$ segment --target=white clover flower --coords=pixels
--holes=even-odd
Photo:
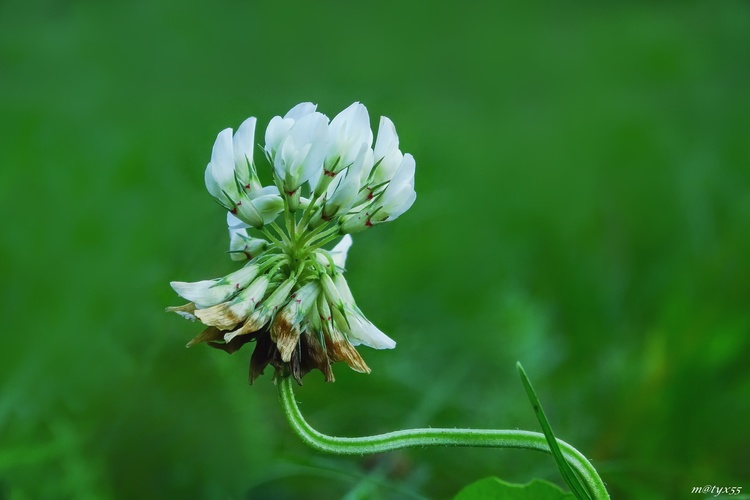
[[[274,187],[262,188],[253,161],[253,144],[256,119],[252,117],[244,121],[233,137],[231,129],[226,129],[219,133],[214,145],[210,161],[205,172],[205,183],[208,190],[220,204],[250,226],[260,228],[276,219],[283,209],[283,201]]]
[[[362,201],[372,198],[373,192],[380,188],[386,183],[390,181],[401,164],[404,156],[399,148],[399,139],[392,121],[386,117],[381,117],[376,141],[373,153],[374,160],[374,164],[371,164],[369,169],[363,169],[362,174],[362,183],[365,187],[362,191]]]
[[[395,348],[395,342],[369,321],[358,307],[343,276],[352,239],[349,234],[398,218],[415,201],[414,181],[415,163],[412,155],[402,154],[393,122],[382,116],[374,147],[367,109],[360,103],[353,103],[330,121],[311,103],[300,103],[282,117],[276,115],[268,125],[262,147],[271,168],[274,184],[264,187],[258,178],[254,157],[256,118],[247,118],[234,133],[228,128],[218,134],[204,177],[208,191],[227,211],[231,260],[248,260],[244,267],[222,278],[191,283],[172,282],[173,289],[189,303],[167,309],[190,319],[198,320],[207,327],[187,345],[203,342],[232,354],[248,342],[256,342],[250,365],[251,383],[271,364],[277,377],[290,375],[298,381],[313,368],[322,371],[326,381],[334,381],[331,364],[341,360],[357,372],[371,372],[354,346],[363,345],[378,349]],[[323,248],[338,237],[340,241],[330,250]],[[275,222],[283,214],[283,223]]]
[[[308,103],[303,103],[293,108],[284,118],[274,117],[269,124],[266,134],[266,151],[273,164],[275,175],[283,189],[284,193],[290,196],[299,195],[297,191],[300,186],[318,173],[326,153],[326,140],[328,128],[328,118],[324,115],[315,111],[315,106]]]
[[[349,214],[342,218],[342,224],[341,231],[345,233],[355,233],[377,224],[394,220],[411,207],[417,197],[414,187],[415,162],[411,154],[405,154],[402,159],[401,163],[395,174],[384,189],[360,206],[359,211]]]
[[[390,181],[380,197],[373,202],[374,209],[372,219],[373,224],[382,222],[395,220],[399,216],[411,207],[416,198],[416,193],[414,187],[415,161],[411,154],[406,154],[403,158],[401,164],[393,177]]]
[[[354,163],[358,156],[362,155],[364,150],[371,150],[373,136],[369,121],[369,115],[365,106],[360,103],[355,102],[333,118],[328,127],[326,151],[322,170],[318,170],[311,179],[311,186],[316,194],[321,194],[336,175],[343,170],[348,168]]]

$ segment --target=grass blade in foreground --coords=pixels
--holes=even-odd
[[[517,368],[523,384],[533,408],[536,416],[541,426],[552,454],[565,482],[578,499],[590,499],[592,498],[568,463],[564,457],[544,412],[540,402],[520,362],[517,362]]]

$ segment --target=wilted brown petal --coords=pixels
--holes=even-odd
[[[331,368],[331,363],[325,349],[316,337],[314,333],[306,332],[302,335],[300,344],[301,360],[301,371],[303,376],[308,373],[313,369],[317,369],[323,373],[327,383],[336,381]]]
[[[301,369],[301,356],[300,349],[298,344],[291,354],[291,356],[288,365],[292,376],[296,381],[300,385],[302,385],[302,378],[304,374]],[[276,368],[283,369],[283,366]]]
[[[174,312],[183,315],[190,315],[194,316],[196,308],[195,304],[192,302],[179,306],[171,306],[164,309],[168,312]]]
[[[262,323],[259,327],[257,322],[253,321],[249,318],[239,329],[224,334],[224,339],[227,343],[233,341],[236,337],[241,336],[247,336],[248,334],[254,334],[262,329]],[[252,338],[256,338],[258,335],[253,335]]]
[[[332,362],[343,361],[352,369],[358,372],[369,374],[371,371],[358,352],[341,334],[333,330],[330,336],[326,334],[326,345],[329,356]]]
[[[275,342],[281,355],[281,359],[287,363],[291,360],[292,353],[298,345],[300,334],[299,326],[290,323],[286,315],[280,313],[276,315],[272,323],[271,330],[271,337]]]
[[[219,349],[231,354],[239,350],[243,345],[252,341],[256,338],[252,335],[246,335],[233,338],[230,342],[210,342],[208,345],[214,348]]]
[[[260,330],[265,326],[268,319],[268,314],[262,311],[258,311],[248,317],[243,325],[238,329],[228,333],[226,333],[224,337],[226,341],[229,341],[236,336],[255,332]]]
[[[214,326],[222,330],[232,330],[241,322],[246,319],[235,314],[229,306],[229,302],[225,302],[203,309],[199,309],[195,311],[195,315],[205,324],[210,326]]]
[[[363,373],[371,373],[369,368],[356,350],[339,331],[333,331],[331,335],[326,334],[321,342],[319,332],[307,331],[297,337],[298,328],[284,329],[287,324],[277,316],[271,326],[250,335],[235,337],[238,341],[244,337],[258,338],[250,361],[249,376],[251,385],[263,372],[268,365],[274,366],[274,381],[283,376],[291,376],[301,386],[303,377],[315,368],[323,374],[326,382],[333,382],[335,378],[331,366],[332,362],[343,361],[353,370]]]
[[[223,338],[223,333],[217,327],[209,326],[201,332],[201,333],[186,344],[188,348],[198,343],[218,340]]]
[[[263,329],[258,335],[256,345],[250,361],[249,376],[249,380],[251,384],[263,373],[265,368],[275,356],[280,360],[280,356],[275,343],[271,340],[270,335],[267,329]]]

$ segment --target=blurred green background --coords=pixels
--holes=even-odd
[[[296,394],[308,419],[323,432],[356,436],[410,426],[461,426],[538,429],[513,365],[520,359],[535,384],[557,434],[590,456],[616,498],[694,498],[691,487],[708,484],[749,487],[750,345],[750,8],[747,2],[483,3],[161,1],[100,2],[4,0],[0,5],[0,212],[5,215],[0,250],[4,341],[0,354],[0,498],[450,498],[464,485],[491,474],[522,483],[536,476],[560,482],[550,456],[514,450],[418,449],[371,457],[338,458],[314,453],[295,438],[283,420],[268,373],[252,388],[246,382],[250,349],[231,356],[206,348],[182,347],[200,328],[162,310],[180,302],[168,285],[169,280],[199,280],[226,274],[237,267],[227,257],[224,215],[205,190],[202,176],[217,132],[255,114],[261,125],[301,101],[312,100],[330,117],[357,99],[368,105],[374,127],[380,114],[394,119],[404,150],[417,158],[417,203],[402,219],[358,235],[349,256],[349,282],[365,314],[399,343],[395,351],[360,350],[374,372],[368,377],[336,365],[336,384],[324,384],[319,373],[310,374]]]

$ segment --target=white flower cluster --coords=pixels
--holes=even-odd
[[[271,363],[278,376],[292,375],[298,380],[312,369],[318,369],[332,382],[331,362],[344,361],[357,372],[370,371],[353,346],[362,344],[378,349],[393,348],[396,343],[368,321],[357,306],[343,276],[346,255],[352,241],[350,234],[397,218],[412,205],[416,197],[414,189],[415,162],[411,154],[402,154],[393,122],[381,116],[375,145],[366,107],[356,102],[330,120],[310,103],[300,103],[283,116],[273,117],[266,130],[263,151],[272,169],[274,186],[263,186],[258,177],[254,159],[255,117],[247,118],[235,132],[228,128],[219,133],[204,177],[208,191],[226,209],[230,235],[230,252],[233,260],[250,260],[243,268],[223,278],[192,283],[171,282],[173,289],[190,303],[167,309],[203,323],[208,327],[187,345],[203,342],[231,353],[249,341],[256,341],[250,372],[251,383]],[[343,234],[344,238],[331,250],[321,248]],[[251,236],[247,229],[256,229],[259,234]]]
[[[293,212],[312,203],[316,209],[309,222],[314,227],[320,220],[331,221],[338,217],[341,233],[355,233],[373,225],[395,219],[412,205],[416,197],[414,186],[415,160],[410,154],[402,154],[394,125],[387,117],[381,117],[375,146],[367,109],[360,103],[353,103],[330,121],[311,103],[301,103],[290,110],[284,117],[275,116],[266,129],[264,152],[273,169],[275,186],[263,187],[258,179],[253,152],[256,119],[252,117],[245,120],[233,135],[232,129],[224,129],[217,137],[205,175],[206,186],[211,194],[241,222],[233,222],[232,227],[244,225],[259,228],[276,220],[284,210],[284,205]],[[310,199],[301,199],[301,187],[309,185]]]

